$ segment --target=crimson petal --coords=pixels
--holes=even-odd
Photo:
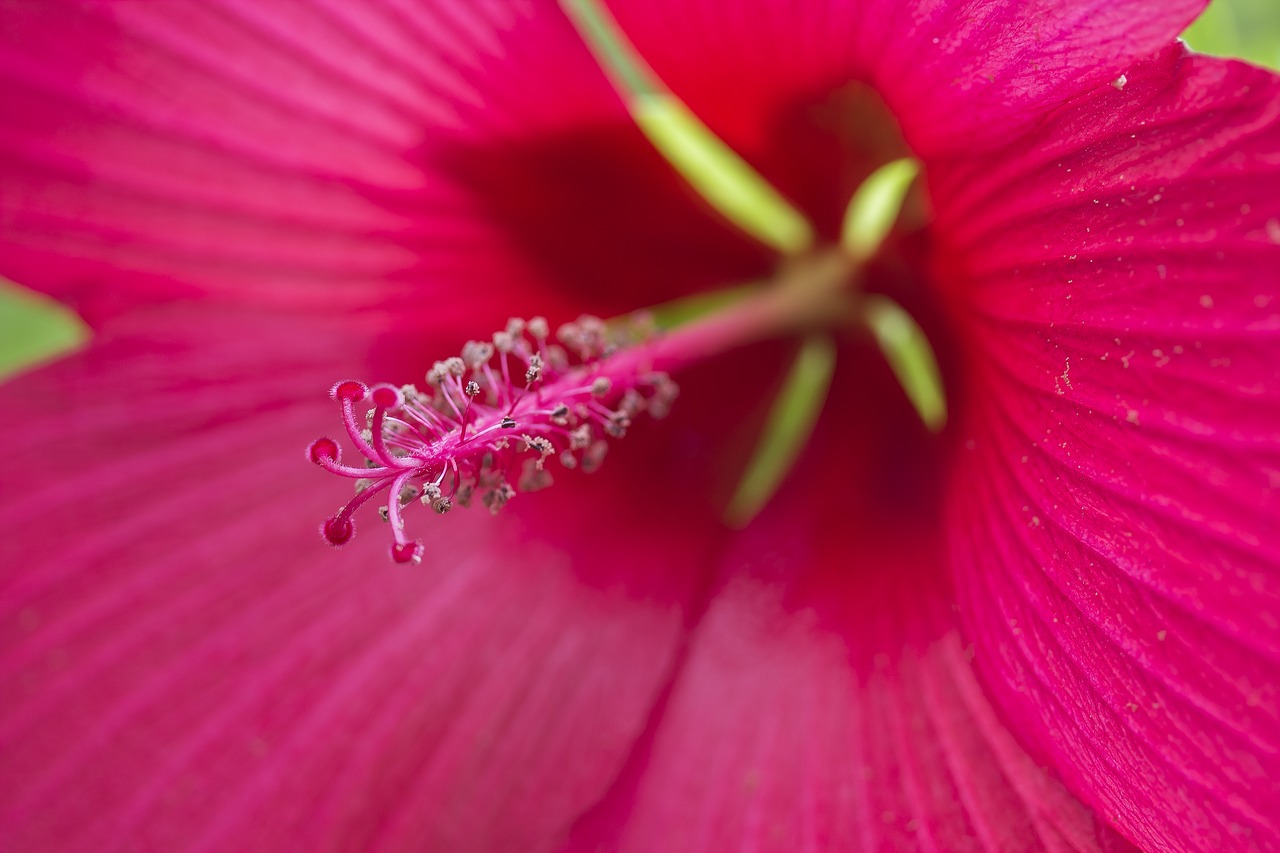
[[[628,462],[623,454],[590,479],[594,499],[586,502],[573,486],[559,486],[528,500],[531,512],[495,519],[478,509],[435,520],[424,566],[393,566],[377,521],[342,550],[322,545],[316,524],[341,501],[324,475],[303,461],[298,436],[333,415],[322,389],[333,376],[380,369],[365,339],[336,324],[251,314],[174,309],[104,333],[88,351],[3,386],[5,473],[0,506],[7,532],[0,540],[0,693],[0,824],[10,850],[100,850],[124,844],[144,848],[544,849],[602,792],[623,761],[669,674],[678,642],[706,584],[699,569],[717,533],[708,511],[672,493],[660,501],[636,501],[687,461],[664,453],[662,440]]]
[[[704,216],[640,135],[574,30],[551,0],[530,4],[374,3],[225,2],[19,5],[7,10],[0,38],[3,186],[0,213],[6,227],[0,274],[76,306],[94,325],[136,305],[187,297],[338,313],[375,307],[397,319],[430,316],[435,298],[464,294],[478,318],[513,312],[560,314],[587,309],[609,314],[765,271],[764,257],[727,228]],[[632,199],[629,205],[600,204],[617,196]]]
[[[1075,95],[1119,77],[1134,62],[1173,40],[1207,4],[1206,0],[999,0],[979,2],[939,2],[935,0],[878,0],[802,3],[766,0],[606,0],[627,35],[673,91],[741,153],[787,189],[804,165],[795,163],[792,134],[797,124],[822,123],[824,132],[856,132],[836,114],[815,109],[818,98],[854,79],[872,85],[890,106],[916,152],[927,159],[996,145],[1031,128],[1043,113]],[[825,176],[834,181],[850,165],[835,163]]]
[[[577,828],[570,849],[719,851],[724,850],[1098,850],[1119,842],[1095,816],[1020,747],[984,694],[973,670],[974,650],[961,635],[938,520],[929,509],[946,441],[928,437],[885,369],[867,348],[844,350],[830,414],[773,504],[720,558],[721,579],[706,614],[690,637],[690,650],[666,702],[612,793]],[[926,486],[901,504],[870,486],[883,476]],[[873,421],[856,416],[870,407],[883,416]]]
[[[962,432],[969,443],[951,497],[951,545],[962,600],[992,697],[1035,751],[1053,761],[1069,784],[1139,845],[1154,850],[1265,848],[1280,844],[1280,695],[1275,678],[1280,654],[1280,153],[1280,77],[1242,64],[1192,56],[1176,46],[1131,71],[1123,88],[1106,87],[1056,113],[1031,143],[995,162],[935,170],[939,233],[947,241],[937,265],[961,331],[973,391]]]

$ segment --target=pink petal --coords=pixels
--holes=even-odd
[[[577,827],[571,850],[748,850],[1097,850],[1109,836],[1086,809],[1019,747],[980,688],[972,668],[973,649],[960,637],[938,520],[919,493],[898,503],[891,491],[866,488],[883,476],[924,485],[926,495],[939,480],[943,446],[926,438],[886,371],[866,351],[846,351],[833,411],[774,505],[723,554],[721,581],[705,616],[700,621],[673,689],[629,769],[607,799]],[[920,452],[919,470],[897,452],[893,434]],[[864,405],[884,413],[883,420],[856,417]]]
[[[139,303],[185,296],[339,311],[376,305],[419,317],[433,308],[422,295],[465,292],[480,307],[501,297],[512,311],[534,296],[552,313],[554,294],[568,294],[575,308],[615,312],[696,288],[763,272],[762,257],[696,208],[634,126],[582,43],[554,4],[275,2],[22,4],[8,11],[0,40],[0,64],[5,76],[0,156],[5,163],[0,212],[6,227],[0,274],[75,304],[95,322]],[[600,204],[618,196],[632,199],[629,205]]]
[[[869,83],[885,99],[916,153],[926,158],[957,155],[1000,144],[1030,129],[1044,113],[1073,96],[1119,77],[1139,58],[1171,42],[1207,4],[1206,0],[990,0],[984,3],[947,0],[838,0],[804,3],[751,0],[608,0],[622,27],[663,80],[697,113],[834,236],[850,194],[867,172],[859,170],[870,130],[854,108],[861,102],[850,81]]]
[[[1122,91],[1108,86],[1056,114],[1031,145],[1011,150],[998,161],[935,170],[939,233],[948,241],[937,261],[964,338],[972,397],[961,435],[969,442],[952,492],[951,543],[962,598],[991,696],[1034,750],[1050,759],[1072,787],[1145,850],[1266,849],[1280,845],[1280,523],[1280,79],[1245,65],[1189,56],[1179,46],[1132,70]]]
[[[204,309],[140,319],[129,330],[102,335],[88,352],[5,385],[0,439],[6,449],[0,591],[0,834],[12,850],[193,849],[545,849],[612,780],[667,678],[686,619],[707,584],[700,570],[717,534],[709,509],[677,492],[637,501],[678,472],[699,470],[676,446],[689,440],[676,419],[631,455],[616,452],[600,474],[529,497],[526,512],[495,519],[478,509],[437,520],[424,566],[391,565],[376,518],[341,551],[322,545],[316,526],[345,496],[303,459],[304,435],[335,418],[321,390],[335,376],[358,374],[370,356],[368,340],[334,325]]]

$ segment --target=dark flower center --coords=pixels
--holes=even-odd
[[[856,421],[869,452],[847,485],[876,496],[879,511],[932,516],[937,498],[947,407],[959,390],[939,366],[952,363],[942,312],[928,285],[928,201],[892,115],[871,88],[847,82],[778,113],[767,149],[750,153],[772,184],[716,138],[674,97],[628,73],[633,116],[666,163],[630,127],[583,128],[573,136],[437,151],[528,260],[534,277],[569,304],[606,315],[642,317],[639,323],[603,323],[590,313],[563,328],[556,344],[544,319],[514,320],[490,341],[472,342],[428,372],[425,389],[340,383],[335,388],[347,434],[369,467],[343,466],[337,442],[321,438],[308,450],[312,462],[356,482],[356,496],[322,527],[326,540],[341,545],[353,535],[355,510],[378,495],[398,561],[417,561],[422,548],[405,535],[404,511],[416,500],[440,515],[477,497],[495,513],[519,493],[549,486],[554,465],[587,470],[597,467],[610,440],[623,437],[641,413],[664,415],[676,394],[668,373],[772,337],[804,340],[788,373],[786,347],[776,377],[762,376],[758,386],[773,409],[751,424],[755,449],[737,463],[737,488],[711,487],[728,498],[727,521],[741,527],[766,505],[804,449],[821,411],[828,421]],[[691,302],[672,298],[708,292],[725,295]]]

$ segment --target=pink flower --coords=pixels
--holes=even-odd
[[[299,459],[299,446],[335,421],[323,389],[349,375],[403,383],[513,316],[609,316],[773,272],[775,259],[702,208],[642,137],[574,31],[551,2],[26,4],[7,9],[1,29],[0,273],[75,305],[98,331],[90,348],[0,387],[5,465],[0,546],[0,825],[10,850],[1068,849],[1230,850],[1280,848],[1280,522],[1280,80],[1246,65],[1192,56],[1169,42],[1204,4],[1195,0],[876,0],[795,4],[662,0],[611,3],[622,27],[673,92],[809,215],[825,239],[878,153],[859,137],[849,80],[868,81],[885,99],[925,169],[933,219],[924,231],[896,236],[863,285],[892,296],[921,320],[941,358],[953,417],[941,436],[929,436],[869,341],[842,339],[830,401],[796,468],[765,511],[741,533],[725,529],[719,514],[793,348],[787,340],[738,349],[680,372],[681,396],[669,420],[638,422],[590,478],[573,472],[495,515],[473,509],[429,521],[423,566],[391,565],[380,530],[329,550],[314,529],[348,494]]]

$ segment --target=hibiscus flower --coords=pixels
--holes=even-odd
[[[551,2],[29,4],[7,8],[0,43],[5,79],[0,274],[72,304],[97,332],[87,349],[5,384],[0,727],[0,823],[10,850],[429,849],[1273,849],[1279,845],[1280,465],[1280,80],[1248,65],[1193,56],[1171,41],[1204,4],[1193,0],[1042,0],[743,3],[714,0],[611,1],[619,25],[666,86],[803,213],[822,247],[837,241],[844,205],[897,136],[865,132],[874,91],[923,165],[927,221],[892,235],[858,284],[903,306],[927,333],[940,365],[951,417],[940,434],[928,431],[870,336],[840,334],[827,405],[784,483],[741,532],[721,518],[796,345],[787,338],[730,349],[687,366],[669,419],[638,419],[596,474],[555,470],[557,484],[491,514],[477,508],[423,520],[422,565],[393,565],[376,520],[338,550],[317,540],[315,525],[350,495],[299,458],[300,446],[335,420],[323,390],[346,376],[404,384],[512,317],[615,317],[685,295],[778,275],[778,256],[708,210],[645,138],[568,18]]]

